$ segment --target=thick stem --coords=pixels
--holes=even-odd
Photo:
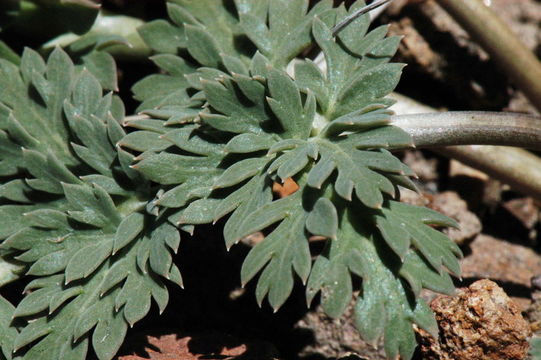
[[[480,0],[438,0],[439,4],[443,7],[469,32],[500,66],[510,79],[521,89],[536,108],[541,111],[541,65],[539,61],[502,20],[487,6]]]
[[[129,16],[108,14],[100,12],[95,21],[92,27],[86,34],[97,35],[115,35],[123,38],[126,42],[125,44],[111,45],[106,46],[103,50],[107,51],[116,58],[124,61],[145,62],[152,53],[151,49],[146,45],[138,33],[136,29],[146,23],[143,20]],[[67,47],[81,37],[72,33],[68,33],[59,36],[49,41],[42,46],[43,49],[50,49],[56,46]]]
[[[521,149],[497,146],[484,146],[473,145],[469,146],[452,146],[434,149],[434,151],[441,154],[455,159],[467,165],[482,171],[504,183],[509,185],[512,189],[535,198],[541,201],[541,159],[537,156]]]
[[[474,145],[472,146],[453,146],[431,149],[435,152],[447,157],[454,158],[465,164],[482,170],[490,176],[505,183],[510,185],[514,190],[541,200],[541,158],[530,153],[524,149],[493,146]],[[397,102],[392,108],[396,113],[407,114],[423,112],[435,112],[436,110],[399,94],[393,93],[392,96]]]
[[[415,145],[420,148],[449,146],[450,145],[490,145],[513,146],[537,150],[541,150],[541,117],[515,113],[468,111],[466,112],[451,112],[398,115],[393,116],[391,121],[393,125],[400,127],[409,133],[413,138]]]

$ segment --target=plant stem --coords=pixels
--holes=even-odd
[[[352,14],[348,16],[343,20],[332,28],[332,36],[336,36],[345,28],[351,23],[364,14],[369,12],[393,0],[375,0],[374,2],[357,10]]]
[[[438,0],[439,4],[443,7],[469,32],[500,66],[507,75],[524,93],[535,107],[541,111],[541,64],[535,56],[494,12],[480,0]]]
[[[145,23],[143,20],[129,16],[109,14],[100,11],[93,25],[85,35],[113,35],[121,37],[126,41],[126,44],[110,45],[106,46],[103,50],[107,51],[118,60],[140,62],[145,62],[152,53],[151,49],[146,45],[138,33],[137,28]],[[72,33],[65,33],[49,41],[42,46],[43,49],[51,49],[56,46],[67,47],[82,37]]]
[[[482,146],[472,145],[470,146],[452,146],[434,150],[441,154],[455,159],[469,166],[473,167],[486,173],[492,177],[508,185],[514,190],[541,200],[541,159],[537,156],[522,149],[496,146]]]
[[[514,146],[532,149],[541,150],[541,117],[517,113],[468,111],[462,112],[441,112],[392,116],[391,123],[402,128],[412,136],[416,146],[424,148],[429,147],[439,147],[451,145],[491,145]]]
[[[474,167],[486,173],[490,176],[511,186],[514,190],[541,200],[541,158],[532,154],[524,149],[493,146],[474,145],[470,146],[454,146],[438,148],[432,148],[431,150],[444,156],[458,160],[466,165]],[[399,94],[393,93],[391,97],[398,101],[392,108],[395,112],[402,114],[408,114],[422,112],[435,112],[436,110]]]

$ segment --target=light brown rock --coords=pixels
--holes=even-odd
[[[468,243],[481,233],[482,225],[476,214],[468,210],[468,204],[455,192],[451,191],[447,191],[434,195],[427,193],[418,193],[405,189],[401,189],[400,200],[411,205],[422,206],[426,206],[435,210],[457,221],[460,228],[446,228],[442,230],[452,240],[459,245],[463,245]]]
[[[458,289],[455,296],[438,296],[431,303],[431,307],[435,313],[439,328],[439,339],[432,338],[426,332],[419,330],[421,349],[424,360],[499,360],[503,359],[512,360],[520,360],[526,358],[528,350],[528,339],[531,334],[530,326],[523,318],[518,306],[513,302],[497,284],[489,280],[480,280],[466,288]]]
[[[433,196],[428,206],[437,211],[456,220],[460,226],[458,229],[452,228],[444,229],[444,232],[456,243],[460,245],[464,244],[476,237],[481,232],[482,228],[480,220],[473,212],[469,211],[467,203],[454,191],[446,191]]]
[[[530,279],[535,276],[541,273],[541,259],[537,253],[530,247],[496,238],[481,233],[470,246],[471,253],[462,261],[462,276],[465,278],[489,278],[504,283],[513,285],[517,288],[528,289],[530,286]],[[523,296],[529,296],[529,292],[526,294],[516,294]]]

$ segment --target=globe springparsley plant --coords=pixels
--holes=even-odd
[[[121,98],[103,89],[113,82],[111,71],[92,71],[82,64],[76,64],[58,47],[45,60],[33,50],[25,50],[18,65],[0,59],[0,165],[1,185],[0,250],[4,261],[18,261],[20,278],[29,280],[23,300],[15,307],[3,299],[0,303],[0,343],[5,359],[85,359],[90,346],[100,360],[111,359],[119,349],[128,328],[146,315],[154,301],[162,311],[168,302],[167,283],[183,284],[173,258],[182,237],[199,225],[223,221],[225,245],[228,249],[253,232],[264,231],[265,239],[251,249],[241,269],[241,282],[257,281],[256,298],[278,310],[289,296],[297,279],[305,284],[308,305],[318,296],[327,315],[340,317],[353,297],[353,277],[363,280],[355,305],[355,319],[362,338],[374,344],[383,336],[387,357],[411,359],[416,345],[413,324],[437,337],[437,325],[431,310],[418,295],[423,288],[450,294],[454,289],[450,274],[459,275],[460,249],[433,226],[457,226],[453,220],[431,210],[398,202],[399,187],[414,189],[413,172],[390,152],[414,146],[410,134],[391,124],[388,95],[398,83],[403,65],[390,62],[401,39],[387,36],[386,25],[370,30],[368,14],[356,19],[335,36],[332,28],[365,4],[359,0],[348,9],[323,0],[311,6],[307,0],[176,0],[168,2],[169,18],[148,22],[138,32],[155,54],[151,59],[160,71],[141,80],[132,88],[140,116],[125,117]],[[300,189],[283,199],[273,196],[272,185],[293,179]],[[324,251],[313,255],[308,244],[313,235],[325,239]],[[326,71],[311,59],[319,50],[324,56]]]

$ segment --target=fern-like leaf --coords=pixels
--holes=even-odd
[[[45,63],[36,53],[27,50],[23,55],[20,70],[9,66],[8,73],[17,89],[1,97],[2,105],[11,111],[3,126],[7,141],[20,148],[17,172],[9,174],[20,177],[3,185],[2,194],[8,204],[1,206],[2,220],[11,224],[3,228],[1,248],[28,266],[27,274],[37,277],[27,286],[26,295],[13,312],[13,317],[26,323],[12,341],[2,343],[2,350],[11,353],[13,349],[23,359],[85,359],[90,342],[99,359],[111,359],[120,347],[127,329],[147,314],[153,298],[162,312],[168,301],[168,294],[162,279],[182,284],[179,271],[173,263],[171,253],[178,249],[180,238],[178,231],[165,221],[147,213],[146,206],[153,193],[150,183],[129,167],[134,157],[115,146],[126,135],[118,122],[124,118],[122,104],[110,93],[104,95],[99,80],[85,69],[77,69],[62,50],[56,49]],[[35,95],[27,99],[18,91]]]
[[[312,41],[310,29],[314,18],[331,9],[333,2],[325,0],[319,2],[308,12],[308,2],[303,0],[268,0],[255,3],[244,0],[235,0],[239,15],[240,25],[244,32],[257,47],[261,53],[267,57],[275,67],[284,67],[304,49],[310,45]]]
[[[435,319],[426,304],[417,297],[422,287],[448,293],[454,290],[449,273],[458,274],[459,249],[446,237],[429,225],[454,226],[454,222],[434,212],[395,202],[400,186],[416,189],[411,179],[414,173],[389,151],[413,146],[410,136],[399,128],[389,125],[391,101],[385,97],[395,88],[403,65],[389,62],[398,45],[398,38],[385,38],[386,28],[380,27],[368,32],[369,20],[366,15],[355,21],[336,39],[332,37],[331,27],[364,3],[357,2],[347,11],[343,6],[332,10],[329,2],[323,1],[308,11],[308,1],[235,1],[236,17],[228,2],[215,2],[210,10],[228,12],[225,23],[212,25],[192,1],[180,0],[168,8],[174,25],[168,24],[167,30],[184,36],[176,48],[155,58],[165,73],[161,79],[150,77],[135,85],[134,91],[149,119],[131,121],[127,124],[136,129],[119,143],[137,155],[136,169],[161,185],[163,189],[152,202],[153,211],[181,229],[191,230],[194,225],[215,222],[224,218],[224,236],[227,249],[252,232],[263,231],[267,237],[250,251],[242,268],[241,279],[244,284],[258,275],[256,296],[260,305],[266,296],[275,311],[287,300],[297,276],[306,284],[309,304],[320,292],[323,307],[330,316],[340,316],[353,295],[353,276],[361,278],[363,290],[356,305],[358,327],[365,338],[373,342],[383,336],[389,358],[410,358],[416,345],[412,325],[416,324],[433,334],[436,330]],[[287,66],[313,40],[321,48],[326,64],[326,73],[310,59],[296,59],[293,77]],[[286,198],[274,199],[271,186],[290,178],[297,182],[299,190]],[[326,238],[326,247],[312,265],[308,239],[313,235]],[[144,29],[146,41],[160,52],[159,33],[167,28],[160,22],[161,30]],[[252,52],[240,52],[229,48],[231,36],[251,43]]]
[[[0,359],[11,360],[12,358],[12,352],[10,351],[15,340],[18,334],[16,327],[11,326],[12,322],[12,318],[15,308],[9,301],[0,296]]]

